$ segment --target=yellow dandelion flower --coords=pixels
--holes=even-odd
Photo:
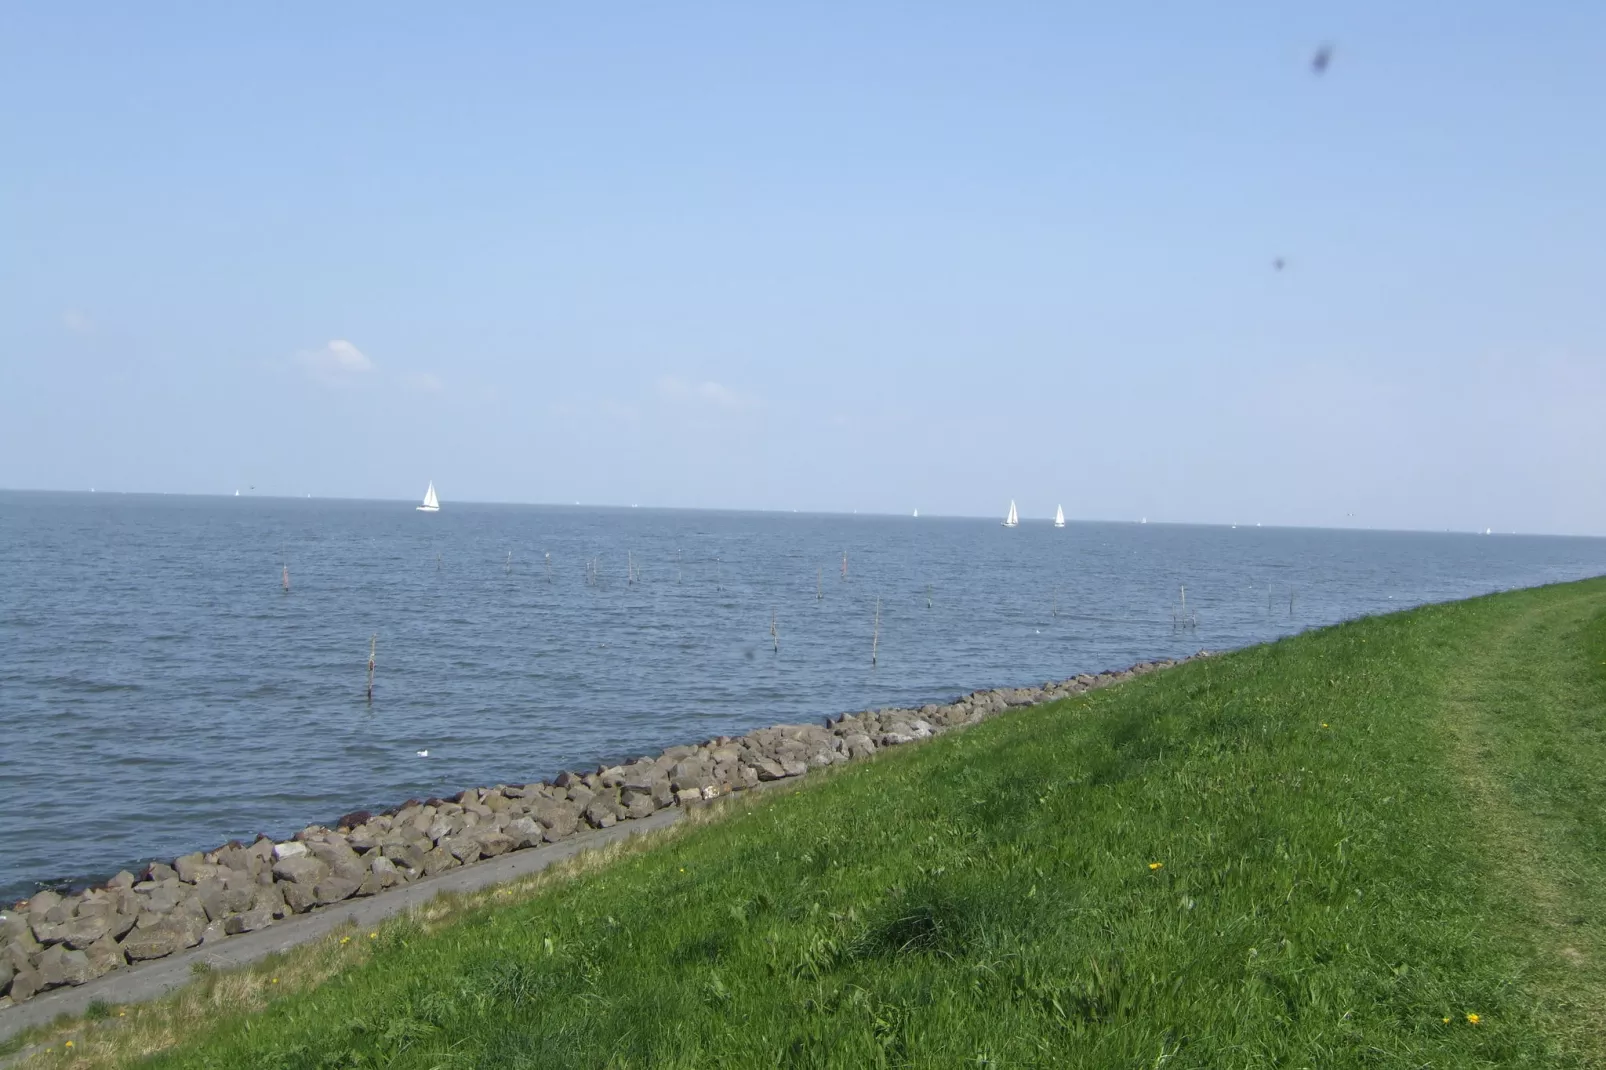
[[[345,935],[347,936],[342,936],[339,942],[342,945],[349,943],[351,939],[349,935]]]
[[[1481,1016],[1476,1013],[1468,1013],[1466,1016],[1466,1020],[1471,1024],[1475,1025],[1481,1023]]]
[[[1328,723],[1323,722],[1320,726],[1324,729],[1330,728],[1329,727]]]
[[[377,932],[369,932],[369,939],[377,939]]]
[[[1159,861],[1149,863],[1148,868],[1152,871],[1157,871],[1164,867],[1164,863]]]
[[[279,978],[275,977],[270,979],[270,984],[277,984]]]
[[[1450,1017],[1447,1016],[1442,1018],[1442,1024],[1448,1024],[1452,1021]]]
[[[71,1039],[65,1042],[64,1047],[69,1049],[74,1047],[74,1043]]]

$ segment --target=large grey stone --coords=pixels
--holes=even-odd
[[[320,906],[342,901],[354,895],[360,885],[360,881],[355,881],[332,875],[319,881],[314,888],[314,902]]]
[[[163,920],[149,927],[136,926],[120,943],[121,950],[131,962],[165,957],[192,945],[185,930],[173,922]]]
[[[503,832],[513,840],[514,849],[523,849],[537,846],[543,841],[545,828],[531,816],[517,817],[507,825]]]
[[[621,798],[626,817],[637,819],[651,815],[658,808],[653,796],[650,792],[646,793],[631,791],[626,791]]]
[[[63,903],[62,897],[56,892],[46,889],[35,894],[27,903],[27,912],[31,915],[37,915],[42,919],[47,912]]]
[[[584,815],[588,823],[597,828],[605,828],[610,827],[617,822],[618,818],[617,808],[614,799],[609,795],[597,795],[585,806]]]
[[[514,849],[514,839],[504,833],[487,829],[475,833],[474,838],[478,843],[483,857],[495,857]]]
[[[13,1000],[19,1002],[29,999],[43,988],[43,982],[39,972],[31,967],[18,970],[12,978],[9,994]]]
[[[300,885],[312,885],[330,874],[329,867],[319,859],[303,855],[287,857],[276,862],[273,868],[274,876],[282,881]]]
[[[203,906],[198,899],[186,899],[173,911],[164,917],[171,923],[180,927],[190,940],[190,947],[199,940],[210,921]]]
[[[620,786],[623,790],[650,794],[655,783],[662,779],[666,779],[664,771],[655,763],[641,763],[637,762],[625,767]]]
[[[44,986],[48,988],[66,985],[81,985],[92,979],[94,975],[86,955],[82,950],[69,950],[64,944],[48,948],[40,955],[37,967]]]
[[[347,844],[355,851],[366,854],[379,846],[385,833],[372,823],[365,823],[352,830],[346,837]]]
[[[75,950],[83,950],[94,944],[108,934],[112,930],[111,915],[99,914],[79,918],[68,924],[63,942],[69,948]]]
[[[180,880],[188,884],[194,884],[216,876],[220,867],[206,862],[204,854],[197,852],[177,858],[173,864]]]
[[[209,921],[215,921],[223,917],[227,911],[224,905],[224,890],[221,881],[215,878],[208,878],[195,886],[195,897]]]
[[[388,888],[400,882],[402,878],[397,866],[389,859],[380,855],[373,855],[369,864],[369,875],[377,878],[381,881],[382,887]]]
[[[156,913],[167,913],[177,908],[183,898],[182,885],[175,880],[170,883],[159,884],[144,893],[142,909]]]
[[[308,849],[305,843],[297,841],[288,841],[274,846],[272,850],[272,857],[275,862],[283,861],[290,858],[301,857],[308,854]]]
[[[456,867],[459,863],[449,852],[437,846],[425,854],[422,868],[425,875],[430,876]]]
[[[360,882],[367,869],[361,858],[345,841],[332,839],[321,842],[310,842],[307,847],[314,857],[328,866],[331,873],[335,876],[347,881]]]
[[[445,837],[440,843],[437,850],[443,850],[460,863],[468,864],[477,861],[481,855],[481,847],[477,839],[470,835]]]
[[[45,920],[45,916],[30,913],[29,918],[33,937],[42,945],[48,946],[61,943],[65,940],[69,926],[64,922],[52,922]]]
[[[266,911],[276,918],[283,918],[290,911],[283,897],[283,885],[276,884],[259,885],[254,893],[251,909],[255,911]]]
[[[381,848],[382,856],[390,860],[399,866],[414,870],[422,870],[424,861],[425,851],[413,844],[405,843],[388,843]]]
[[[274,917],[270,910],[263,909],[254,909],[227,918],[224,922],[225,932],[230,935],[236,935],[265,928],[273,923]]]
[[[291,883],[284,883],[279,886],[283,893],[284,901],[289,910],[293,913],[299,914],[304,913],[316,905],[315,890],[315,885],[311,884]]]
[[[7,940],[0,952],[11,959],[19,970],[28,965],[31,956],[43,950],[43,946],[34,938],[30,928],[24,926],[22,930]]]
[[[223,886],[220,897],[222,914],[226,915],[240,912],[250,909],[255,897],[257,885],[253,883],[243,883],[231,882]]]
[[[230,844],[210,854],[207,859],[225,870],[250,873],[261,864],[259,859],[244,848],[234,844]]]
[[[85,953],[92,973],[97,977],[126,964],[124,953],[113,936],[109,933],[86,949]]]

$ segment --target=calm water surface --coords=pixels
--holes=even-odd
[[[262,832],[280,835],[349,810],[498,782],[517,782],[719,734],[864,708],[938,701],[977,687],[1025,684],[1162,656],[1236,647],[1361,614],[1606,572],[1606,540],[1120,524],[1026,522],[1011,531],[992,521],[447,504],[439,515],[417,514],[410,503],[0,493],[0,783],[8,803],[0,829],[0,900],[28,892],[39,881],[96,874]],[[378,636],[374,703],[363,700],[370,637]],[[1196,629],[1174,623],[1182,586]],[[879,599],[877,665],[870,662]]]

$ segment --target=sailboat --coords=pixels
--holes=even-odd
[[[428,486],[422,504],[417,507],[417,511],[432,512],[438,512],[440,508],[433,482],[431,481]]]
[[[1018,526],[1019,521],[1015,502],[1011,500],[1008,512],[1002,526],[1012,528]]]
[[[1058,506],[1054,522],[1054,528],[1065,528],[1065,519],[1062,506]]]

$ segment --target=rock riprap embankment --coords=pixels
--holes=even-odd
[[[779,725],[663,752],[585,774],[565,772],[546,782],[466,790],[450,799],[414,800],[382,813],[354,812],[339,819],[333,828],[313,824],[281,843],[265,837],[149,865],[138,877],[124,870],[103,885],[67,895],[45,890],[0,916],[0,1009],[60,985],[80,985],[113,970],[272,925],[283,918],[419,880],[459,866],[616,824],[775,781],[804,776],[808,770],[867,758],[881,748],[914,742],[1006,711],[1074,695],[1174,664],[1167,660],[1032,687],[977,691],[945,705],[871,711],[829,719],[825,724]]]

